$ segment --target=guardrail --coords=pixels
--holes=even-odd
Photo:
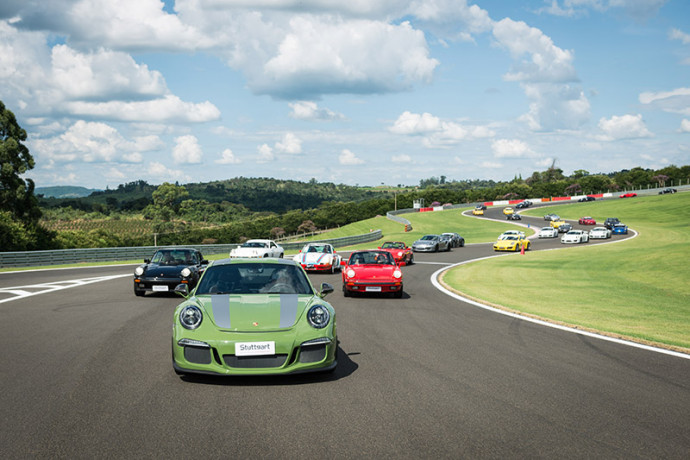
[[[161,246],[144,246],[140,247],[106,248],[89,248],[54,250],[5,252],[0,252],[0,268],[10,268],[85,263],[142,260],[151,256]],[[381,238],[382,234],[381,229],[366,234],[337,238],[318,240],[320,242],[333,244],[335,248],[373,241]],[[213,244],[209,245],[185,245],[176,247],[186,247],[198,249],[205,255],[229,254],[230,250],[239,246],[238,244]],[[295,242],[280,245],[287,251],[301,249],[305,242]]]

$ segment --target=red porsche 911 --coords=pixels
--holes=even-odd
[[[596,225],[596,221],[594,218],[587,216],[583,217],[581,217],[578,221],[579,224],[582,225]]]
[[[387,250],[364,250],[351,253],[349,260],[342,262],[343,295],[347,297],[355,293],[387,293],[401,299],[403,292],[403,276],[400,265]]]
[[[396,241],[388,241],[381,244],[383,245],[377,248],[380,250],[384,250],[390,252],[393,256],[396,263],[404,262],[406,266],[407,265],[412,265],[414,262],[414,254],[411,248],[407,246],[404,242]]]
[[[637,197],[637,194],[632,192],[628,192],[620,195],[619,198],[624,198]]]

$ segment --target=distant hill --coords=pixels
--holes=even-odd
[[[92,193],[101,190],[95,189],[90,189],[79,186],[53,186],[51,187],[36,187],[34,191],[35,195],[42,195],[47,198],[76,198],[87,197]]]

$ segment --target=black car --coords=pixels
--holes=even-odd
[[[449,232],[448,233],[444,233],[440,236],[442,237],[446,236],[450,237],[451,243],[451,247],[455,248],[460,247],[464,247],[465,243],[465,242],[464,238],[457,233],[451,232],[453,233]]]
[[[561,224],[557,229],[559,233],[566,233],[573,229],[573,226],[569,223],[563,223],[565,224]]]
[[[583,197],[578,200],[580,202],[584,202],[595,201],[596,199],[595,197],[589,196],[585,196],[587,197]]]
[[[201,275],[208,264],[208,260],[204,259],[200,251],[190,248],[167,248],[156,251],[151,259],[144,259],[144,263],[135,269],[133,285],[135,296],[143,296],[147,292],[172,292],[178,284],[187,284],[189,291],[195,287]]]
[[[486,210],[488,206],[481,204],[475,206],[475,209],[482,210]]]
[[[521,220],[521,218],[520,214],[514,213],[506,216],[506,219],[509,220]]]
[[[606,228],[611,230],[615,225],[620,223],[620,220],[617,218],[606,218],[604,225]]]
[[[657,192],[660,194],[672,194],[677,193],[677,190],[673,188],[667,188]]]
[[[520,208],[520,209],[524,208],[528,208],[533,203],[530,201],[526,200],[521,202],[516,205],[516,208]]]

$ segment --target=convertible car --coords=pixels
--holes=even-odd
[[[306,271],[314,271],[335,273],[335,271],[340,269],[341,261],[341,256],[337,254],[332,245],[328,243],[307,243],[293,259],[299,263]]]
[[[342,269],[343,293],[346,298],[354,293],[389,293],[395,297],[401,298],[403,293],[403,273],[391,254],[387,251],[381,250],[354,251],[347,262],[343,262],[344,266]]]
[[[394,242],[388,241],[383,243],[384,244],[377,249],[388,251],[394,258],[397,264],[403,262],[407,265],[412,265],[414,262],[414,254],[411,248],[407,246],[404,242]]]
[[[285,374],[334,370],[337,364],[336,357],[337,340],[335,309],[322,298],[334,289],[327,283],[322,283],[320,292],[315,291],[304,271],[297,263],[291,260],[261,259],[225,259],[212,263],[205,272],[196,288],[190,292],[185,285],[177,286],[175,290],[186,298],[176,309],[173,316],[172,347],[172,365],[177,374],[244,375]]]
[[[511,207],[507,207],[503,209],[503,214],[505,215],[509,215],[514,213],[514,209]]]
[[[518,236],[522,238],[525,238],[525,232],[520,231],[516,230],[508,230],[499,235],[498,239],[499,241],[503,239],[505,239],[510,236]]]
[[[626,198],[633,197],[637,197],[637,194],[632,192],[628,192],[620,195],[619,198]]]
[[[173,248],[157,250],[151,259],[144,259],[144,264],[135,268],[133,281],[134,295],[139,296],[144,296],[146,292],[170,292],[179,284],[186,284],[191,288],[195,287],[208,262],[198,250],[189,248]]]
[[[522,236],[516,235],[518,236],[512,235],[514,236],[508,236],[494,243],[493,248],[496,251],[512,251],[516,252],[521,250],[524,246],[524,250],[528,250],[531,242]]]
[[[282,258],[284,255],[284,249],[271,240],[259,239],[252,239],[247,241],[237,248],[231,250],[229,256],[231,258],[263,258],[267,257]]]
[[[579,224],[582,225],[596,225],[596,221],[594,218],[587,216],[583,217],[581,217],[578,221]]]
[[[472,210],[472,214],[476,216],[477,215],[484,215],[484,209],[478,207]]]

